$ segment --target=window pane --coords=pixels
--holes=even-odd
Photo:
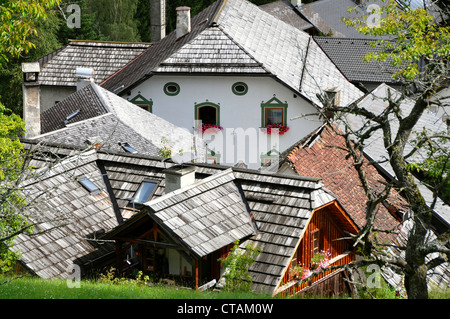
[[[218,123],[216,123],[217,113],[216,114],[217,111],[215,107],[209,106],[203,106],[198,109],[198,120],[201,120],[203,124],[207,124],[218,125]]]
[[[319,252],[319,231],[317,231],[312,234],[313,238],[313,253],[316,254]]]
[[[132,200],[133,203],[137,203],[142,204],[146,202],[149,198],[149,197],[152,193],[156,185],[156,183],[150,182],[143,182],[136,193],[135,194]]]
[[[273,124],[283,124],[283,109],[279,108],[269,108],[271,109],[266,109],[266,125]]]

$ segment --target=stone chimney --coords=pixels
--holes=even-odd
[[[191,30],[191,24],[190,7],[182,6],[184,7],[180,7],[176,8],[177,12],[176,29],[176,35],[177,39],[178,39],[189,33]]]
[[[151,42],[156,42],[160,40],[165,37],[166,33],[166,0],[150,0],[150,19],[151,27],[150,25],[151,31],[150,29]]]
[[[295,7],[298,7],[302,5],[302,1],[300,0],[290,0],[291,4]]]
[[[25,123],[25,127],[26,131],[24,135],[25,138],[32,138],[36,136],[40,135],[41,131],[40,110],[40,91],[39,80],[40,66],[38,62],[31,63],[22,63],[23,81],[22,90],[23,88],[23,116]]]
[[[324,90],[326,95],[326,97],[333,107],[334,106],[340,106],[340,88],[338,87],[331,87]]]
[[[194,183],[195,181],[195,172],[198,168],[195,166],[188,166],[176,165],[163,171],[165,174],[165,193],[167,194],[176,190],[184,187]]]
[[[77,91],[83,88],[91,83],[94,83],[94,69],[90,68],[86,68],[78,67],[77,66],[76,71]]]

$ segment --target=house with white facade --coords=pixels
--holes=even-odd
[[[258,168],[277,157],[279,153],[288,148],[323,123],[317,115],[291,121],[300,115],[317,113],[321,105],[318,95],[331,97],[337,105],[347,105],[364,94],[347,80],[310,35],[272,16],[246,0],[219,0],[191,19],[189,7],[177,8],[178,18],[177,29],[155,44],[103,82],[101,86],[146,109],[154,114],[203,137],[208,143],[208,160],[213,163]],[[204,128],[198,126],[198,121],[202,122]],[[213,128],[204,132],[207,127]]]

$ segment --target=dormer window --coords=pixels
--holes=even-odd
[[[149,180],[145,179],[141,184],[131,200],[128,206],[136,207],[138,208],[143,204],[151,199],[155,192],[157,188],[157,186],[159,182],[153,180]]]

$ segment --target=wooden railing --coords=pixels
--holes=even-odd
[[[275,292],[274,295],[281,294],[284,296],[298,293],[303,290],[309,287],[315,283],[319,281],[326,280],[326,276],[327,277],[336,272],[341,271],[341,269],[331,270],[325,271],[314,277],[310,281],[299,284],[300,279],[292,278],[289,268],[285,273],[283,278],[282,283]],[[354,259],[354,253],[346,252],[335,257],[330,260],[330,266],[340,266],[345,265],[351,263]]]

